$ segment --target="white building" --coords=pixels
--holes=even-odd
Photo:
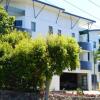
[[[76,38],[79,43],[80,47],[84,50],[82,51],[84,52],[80,53],[80,61],[81,66],[75,70],[73,71],[64,70],[63,74],[60,76],[54,76],[51,83],[51,90],[71,89],[72,90],[73,89],[82,88],[86,90],[92,90],[93,88],[93,83],[99,82],[100,80],[100,74],[98,71],[98,69],[96,65],[94,68],[93,51],[93,50],[97,50],[99,45],[98,36],[99,31],[95,30],[90,30],[89,27],[96,21],[86,18],[76,15],[66,12],[64,9],[41,1],[35,0],[2,0],[2,4],[6,9],[8,11],[9,15],[12,15],[16,17],[15,25],[18,29],[25,30],[31,33],[32,37],[35,37],[41,34],[44,36],[45,36],[49,33],[50,34],[63,34],[68,36],[72,36]]]

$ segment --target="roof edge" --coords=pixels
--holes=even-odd
[[[90,29],[92,30],[88,30],[91,31],[100,31],[100,29]]]
[[[94,23],[96,23],[96,21],[90,19],[77,15],[67,12],[63,11],[63,13],[73,16],[84,19],[90,21]]]
[[[32,0],[34,3],[34,1],[39,3],[44,4],[51,7],[64,11],[61,13],[63,13],[73,16],[84,19],[85,20],[92,21],[90,22],[95,23],[97,22],[93,20],[91,19],[90,19],[77,15],[67,12],[65,12],[65,9],[51,4],[38,0]]]
[[[53,7],[57,9],[63,10],[64,12],[65,9],[54,5],[50,4],[37,0],[31,0],[42,4],[44,4],[48,6]]]

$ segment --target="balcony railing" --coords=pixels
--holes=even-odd
[[[80,64],[81,70],[92,70],[92,63],[88,61],[80,61]]]
[[[25,16],[25,10],[18,8],[10,6],[7,8],[7,10],[10,15],[13,15],[18,16],[16,15],[21,16]],[[6,7],[5,6],[5,8],[6,8]]]
[[[88,51],[92,51],[92,47],[91,43],[87,42],[79,42],[80,47],[84,50]]]
[[[31,35],[29,36],[32,36],[32,30],[30,29],[20,27],[16,27],[14,28],[20,31],[27,32]]]

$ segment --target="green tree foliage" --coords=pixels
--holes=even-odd
[[[79,46],[74,38],[63,36],[54,35],[50,35],[49,37],[48,35],[47,41],[47,45],[48,57],[48,61],[49,65],[45,73],[46,81],[46,93],[45,100],[48,100],[48,93],[49,89],[50,81],[51,80],[53,75],[55,74],[60,75],[62,74],[63,70],[67,69],[70,70],[75,70],[77,66],[78,68],[79,64]]]
[[[46,43],[43,40],[37,39],[33,41],[34,40],[25,39],[23,40],[18,44],[16,46],[14,53],[12,57],[12,67],[16,67],[13,69],[16,69],[14,73],[18,77],[19,81],[18,80],[17,85],[15,82],[15,86],[14,86],[14,82],[13,81],[12,87],[16,88],[17,86],[19,89],[19,84],[20,86],[22,89],[22,90],[24,89],[28,90],[27,89],[29,90],[31,88],[33,90],[38,90],[36,89],[39,84],[39,81],[42,75],[44,70],[45,70],[46,64],[46,57],[45,59],[46,55],[45,57],[46,51],[46,45],[45,47]],[[11,81],[11,78],[10,79]]]
[[[0,88],[1,88],[5,85],[3,83],[5,78],[4,75],[5,74],[6,74],[4,70],[5,67],[11,63],[7,60],[9,60],[11,56],[11,52],[13,52],[13,49],[11,45],[8,44],[10,43],[0,41]],[[10,75],[10,72],[9,73]]]
[[[16,50],[16,45],[20,44],[21,41],[25,39],[30,39],[30,37],[27,33],[23,32],[15,31],[10,32],[12,33],[6,34],[1,34],[0,37],[0,73],[1,71],[0,76],[0,80],[1,82],[0,87],[8,89],[16,89],[20,88],[22,86],[17,87],[16,84],[18,84],[19,81],[19,83],[20,85],[19,79],[21,78],[17,76],[20,75],[19,76],[21,75],[19,73],[20,73],[23,71],[21,70],[19,71],[18,68],[20,68],[19,66],[17,69],[16,65],[16,64],[19,62],[15,63],[15,59],[17,58],[17,55],[14,59],[15,54],[14,54]],[[21,61],[21,59],[18,60]],[[15,87],[16,85],[16,88]]]
[[[13,28],[14,21],[14,17],[9,16],[7,12],[5,11],[3,7],[0,6],[0,33],[4,34],[5,33],[9,33]]]
[[[29,37],[26,33],[18,32],[15,31],[10,34],[7,34],[1,35],[0,41],[1,39],[0,46],[0,55],[1,53],[0,60],[0,65],[2,70],[1,70],[3,78],[2,82],[2,86],[8,89],[19,90],[27,90],[31,89],[33,90],[37,90],[37,87],[42,87],[45,81],[49,81],[52,77],[55,73],[56,74],[60,75],[63,71],[66,68],[71,70],[77,68],[75,67],[79,66],[79,47],[76,41],[72,38],[67,38],[63,36],[59,36],[53,35],[49,36],[45,39],[41,37],[36,38],[38,39],[33,39]]]
[[[3,42],[7,42],[14,48],[16,44],[17,44],[22,40],[26,38],[28,38],[29,40],[30,37],[28,33],[14,30],[15,31],[10,32],[10,34],[4,34],[0,36],[0,40]]]
[[[34,40],[30,38],[25,34],[22,35],[22,38],[19,39],[18,36],[19,36],[19,34],[14,33],[13,34],[9,34],[3,35],[1,39],[4,43],[6,42],[10,45],[4,47],[6,51],[6,52],[2,54],[2,48],[1,50],[1,54],[3,55],[7,55],[5,54],[7,51],[10,56],[7,60],[5,57],[4,61],[2,57],[0,57],[2,62],[1,64],[2,68],[3,75],[2,86],[7,89],[16,90],[37,90],[37,86],[42,86],[43,83],[40,82],[43,81],[42,75],[45,70],[47,66],[46,53],[46,43],[44,39],[42,38],[38,38]],[[13,46],[12,44],[13,42],[14,41],[9,41],[9,39],[13,40],[11,39],[13,38],[9,38],[14,36],[14,34],[15,34],[15,36],[14,40],[17,40],[18,37],[18,42],[14,42]],[[10,47],[12,48],[13,51],[12,51],[9,49]],[[21,36],[21,32],[20,31],[20,35]],[[1,45],[0,43],[1,47],[3,44]],[[9,46],[10,46],[9,48],[8,47]],[[8,55],[7,56],[8,58]]]
[[[57,74],[60,75],[63,71],[63,70],[67,68],[67,69],[72,70],[79,66],[79,46],[74,38],[62,36],[52,35],[47,38],[47,43],[48,49],[47,47],[49,58],[48,57],[49,61],[49,64],[50,68],[49,73],[51,73],[50,76],[55,75],[53,74]]]

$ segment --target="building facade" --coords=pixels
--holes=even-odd
[[[94,30],[94,31],[89,29],[92,24],[96,21],[86,18],[66,12],[63,8],[58,7],[44,2],[36,0],[2,0],[1,4],[3,5],[9,14],[10,15],[15,16],[16,20],[15,23],[15,27],[20,30],[29,32],[32,37],[34,38],[38,36],[39,35],[47,36],[47,34],[55,34],[69,36],[75,37],[77,41],[82,49],[82,51],[80,54],[80,67],[73,71],[64,70],[62,75],[60,76],[56,76],[58,75],[53,76],[50,89],[53,90],[60,90],[64,89],[69,90],[74,90],[78,88],[81,88],[85,90],[91,90],[97,88],[97,82],[99,82],[100,80],[100,73],[99,73],[97,64],[94,64],[94,51],[96,51],[97,50],[99,46],[98,35],[99,31]]]

